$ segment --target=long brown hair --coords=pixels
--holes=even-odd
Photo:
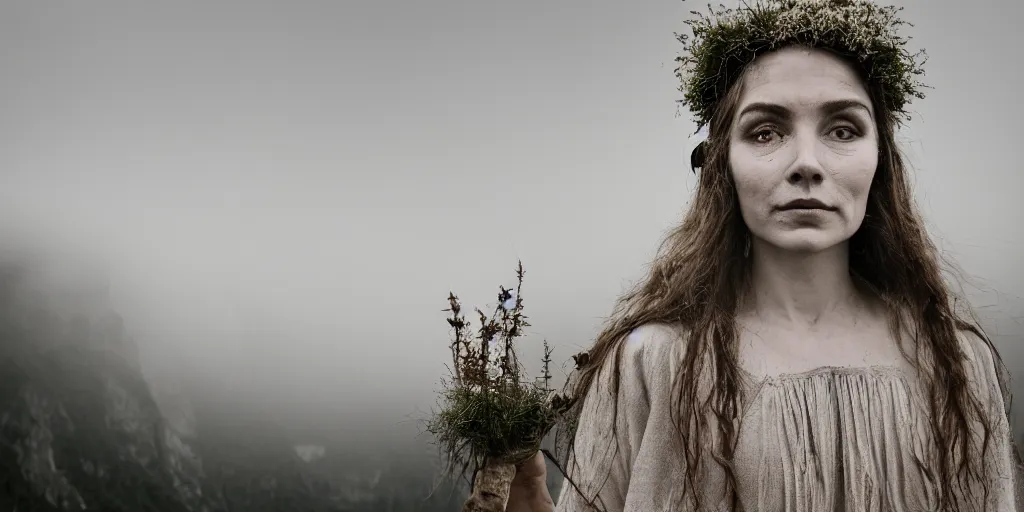
[[[662,244],[647,276],[621,298],[589,353],[589,359],[569,385],[569,395],[580,405],[607,359],[615,358],[611,396],[618,397],[619,376],[617,370],[624,338],[633,330],[647,323],[667,323],[681,326],[689,334],[673,384],[672,420],[685,448],[687,494],[696,510],[701,510],[700,471],[703,446],[717,446],[711,455],[725,469],[727,494],[738,510],[735,475],[731,465],[740,411],[741,372],[738,362],[738,336],[735,319],[738,303],[749,288],[750,262],[744,255],[748,231],[740,216],[738,198],[728,162],[730,127],[742,92],[747,66],[732,82],[713,115],[695,197],[681,224],[670,232]],[[927,235],[912,196],[908,172],[895,141],[896,117],[884,108],[881,92],[854,62],[873,102],[879,138],[879,163],[869,194],[864,222],[850,241],[850,273],[888,307],[890,328],[896,339],[910,339],[929,406],[934,446],[951,448],[937,450],[929,475],[935,483],[956,482],[961,489],[973,489],[971,482],[983,481],[985,495],[989,492],[983,461],[995,427],[980,400],[969,388],[967,359],[959,340],[960,331],[968,331],[981,338],[993,354],[1008,416],[1009,404],[1005,368],[991,340],[985,335],[974,316],[943,279],[938,251]],[[952,485],[942,485],[940,509],[959,510],[960,497]],[[983,427],[982,446],[978,447],[971,427],[977,422]],[[719,443],[709,443],[713,433],[708,430],[713,417],[717,426]]]

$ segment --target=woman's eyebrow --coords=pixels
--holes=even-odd
[[[869,115],[872,113],[870,107],[865,104],[861,101],[857,99],[840,99],[826,102],[819,107],[822,113],[829,115],[835,114],[847,110],[862,110]]]
[[[738,118],[742,118],[747,115],[758,113],[766,114],[778,117],[787,118],[791,116],[790,110],[783,106],[778,104],[763,102],[753,102],[744,106],[740,112]]]
[[[789,118],[793,115],[791,111],[783,105],[765,102],[753,102],[744,106],[740,112],[738,119],[750,114],[760,113],[782,118]],[[864,110],[867,114],[871,115],[871,109],[859,99],[850,99],[839,99],[827,101],[823,103],[818,107],[821,112],[826,115],[830,115],[847,110]]]

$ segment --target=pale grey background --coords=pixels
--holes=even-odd
[[[696,182],[687,167],[692,122],[676,113],[675,32],[690,9],[704,9],[704,2],[579,0],[499,2],[487,1],[127,2],[23,2],[0,5],[0,210],[6,229],[32,233],[99,258],[113,277],[116,302],[142,346],[146,368],[156,374],[184,368],[186,378],[219,372],[233,388],[294,411],[311,405],[334,414],[340,424],[396,424],[430,405],[447,356],[446,294],[453,289],[471,304],[493,304],[497,284],[512,284],[517,257],[527,266],[526,304],[533,326],[522,350],[537,359],[542,338],[552,341],[558,362],[589,344],[624,285],[640,276],[660,237],[680,216]],[[1012,369],[1022,369],[1022,207],[1020,65],[1017,30],[1024,8],[1018,1],[905,1],[916,42],[930,51],[928,98],[915,104],[916,120],[899,134],[915,170],[917,193],[934,234],[979,286],[971,293]]]

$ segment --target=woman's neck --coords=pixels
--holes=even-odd
[[[798,328],[808,328],[813,327],[831,318],[846,317],[855,312],[861,302],[860,294],[849,272],[848,244],[842,243],[819,253],[798,253],[781,249],[755,240],[750,255],[752,259],[751,288],[747,305],[758,317]]]

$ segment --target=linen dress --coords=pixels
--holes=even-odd
[[[737,443],[734,458],[738,496],[745,512],[868,512],[889,511],[912,512],[936,510],[936,491],[947,482],[938,482],[927,472],[927,462],[934,451],[926,403],[915,376],[896,365],[863,367],[824,367],[801,373],[756,378],[745,372]],[[660,324],[641,326],[627,338],[619,365],[620,379],[618,412],[613,413],[609,381],[612,358],[601,369],[581,410],[573,457],[568,463],[569,471],[585,497],[596,498],[601,510],[609,512],[689,512],[690,502],[678,500],[686,483],[684,449],[669,415],[672,378],[686,340],[681,328]],[[981,340],[966,332],[961,338],[969,361],[969,381],[995,424],[985,462],[991,467],[988,511],[1016,511],[1014,482],[1019,479],[1011,449],[1012,442],[992,353]],[[723,493],[725,474],[707,451],[702,458],[704,504],[708,510],[732,511]],[[580,512],[594,509],[565,481],[557,503],[555,512]],[[968,510],[981,510],[979,498]],[[717,426],[707,434],[717,436]]]

